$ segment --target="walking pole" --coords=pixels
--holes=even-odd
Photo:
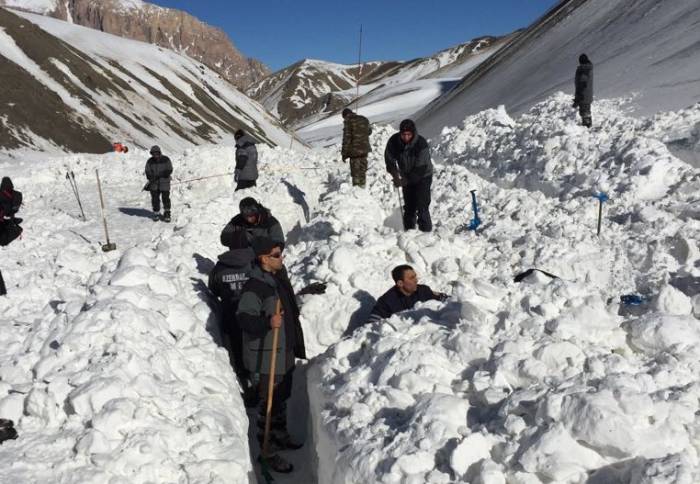
[[[102,245],[102,250],[105,252],[111,251],[116,249],[116,244],[110,242],[109,237],[106,219],[105,212],[105,208],[101,186],[101,184],[98,170],[96,168],[96,176],[101,207],[101,211],[103,223],[106,239],[106,244]]]
[[[401,190],[399,187],[395,187],[399,203],[399,208],[401,215],[402,219],[402,223],[403,223],[404,211],[404,206],[402,197]]]
[[[609,200],[609,198],[606,193],[601,192],[593,197],[599,199],[598,215],[597,232],[597,236],[600,236],[601,228],[602,215],[603,203]]]
[[[84,222],[85,220],[86,222],[86,217],[82,206],[81,199],[79,193],[77,182],[75,179],[74,171],[70,171],[70,175],[73,183],[77,199],[81,213]]]
[[[266,460],[269,456],[269,436],[271,424],[271,414],[274,391],[274,380],[276,369],[277,350],[279,335],[279,328],[273,328],[273,335],[272,350],[270,358],[270,370],[268,382],[265,422],[262,451],[260,459],[263,475],[267,474],[271,480],[269,472],[269,465]],[[277,299],[275,315],[280,315],[281,311],[281,300]],[[266,480],[270,481],[266,476]]]

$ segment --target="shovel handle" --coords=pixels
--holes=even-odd
[[[273,328],[273,337],[272,350],[270,360],[270,371],[268,381],[265,423],[262,454],[266,458],[269,454],[269,435],[271,423],[271,413],[274,391],[274,381],[276,369],[277,350],[279,335],[279,328]],[[279,315],[281,312],[281,302],[278,298],[276,305],[275,315]]]

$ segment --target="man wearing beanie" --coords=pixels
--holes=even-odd
[[[578,107],[583,126],[590,128],[592,127],[592,122],[591,107],[593,99],[593,64],[585,53],[579,56],[579,64],[576,70],[575,77],[575,93],[573,105],[574,108]]]
[[[400,124],[399,132],[391,136],[386,144],[385,155],[386,169],[393,179],[394,185],[402,189],[404,198],[403,217],[404,230],[414,229],[417,221],[419,230],[429,233],[432,229],[432,223],[429,211],[429,207],[431,200],[431,189],[433,169],[431,159],[430,148],[425,138],[417,134],[415,123],[409,119],[405,119]]]
[[[343,139],[342,144],[341,155],[343,160],[349,159],[350,165],[352,182],[354,186],[365,187],[366,182],[367,162],[367,156],[371,149],[369,138],[372,130],[366,117],[356,114],[347,107],[342,112],[342,116],[344,120]]]
[[[303,445],[294,442],[287,431],[286,400],[291,396],[293,372],[295,368],[295,358],[306,359],[303,334],[299,318],[299,308],[284,266],[281,248],[271,239],[264,237],[254,237],[251,243],[255,256],[255,262],[248,280],[243,287],[236,315],[243,334],[244,365],[252,375],[257,375],[259,394],[261,401],[258,427],[263,429],[271,366],[271,354],[273,350],[273,328],[279,328],[272,408],[270,442],[272,451],[298,449]],[[283,473],[292,472],[293,466],[278,454],[265,457],[273,470]],[[279,301],[281,313],[275,312]],[[262,432],[258,436],[262,441]]]
[[[284,249],[285,241],[283,230],[278,220],[271,214],[270,210],[263,206],[252,197],[246,197],[241,200],[239,204],[240,213],[233,217],[224,228],[220,236],[221,244],[232,249],[232,234],[237,231],[244,231],[247,235],[248,241],[251,242],[253,238],[260,236],[270,238],[279,248]]]
[[[171,207],[170,194],[171,176],[173,169],[172,163],[168,157],[161,154],[161,149],[157,146],[153,146],[150,150],[151,156],[146,163],[145,172],[148,182],[144,188],[144,190],[150,191],[152,207],[154,214],[154,220],[161,220],[167,222],[171,222]],[[163,203],[164,213],[161,219],[160,213],[161,197]]]

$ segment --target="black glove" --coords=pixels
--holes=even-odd
[[[299,291],[298,295],[313,294],[325,294],[326,289],[327,285],[324,283],[319,282],[315,282],[310,284],[301,290]]]
[[[442,302],[447,301],[445,300],[449,299],[449,295],[445,293],[441,293],[435,292],[433,293],[437,299],[438,300]]]

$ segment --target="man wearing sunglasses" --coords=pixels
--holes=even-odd
[[[295,358],[306,359],[304,339],[299,317],[300,312],[283,263],[282,249],[274,240],[264,237],[254,237],[251,242],[255,257],[255,264],[243,288],[236,316],[243,335],[244,364],[250,373],[257,376],[259,393],[261,402],[258,426],[263,429],[269,378],[272,371],[270,366],[273,347],[273,328],[279,328],[279,335],[274,376],[275,385],[272,406],[272,421],[270,437],[271,450],[299,449],[302,445],[294,442],[288,432],[286,417],[286,400],[291,396],[293,372],[295,368]],[[293,465],[277,454],[267,458],[269,464],[276,472],[287,473],[293,471]],[[276,312],[278,300],[281,308],[280,314]]]
[[[222,232],[220,238],[222,245],[231,248],[233,243],[233,232],[242,231],[246,232],[249,243],[256,237],[265,237],[271,239],[279,248],[284,249],[285,243],[284,233],[279,222],[270,212],[270,210],[263,206],[252,197],[246,197],[240,201],[239,206],[240,213],[233,217],[225,227]]]

